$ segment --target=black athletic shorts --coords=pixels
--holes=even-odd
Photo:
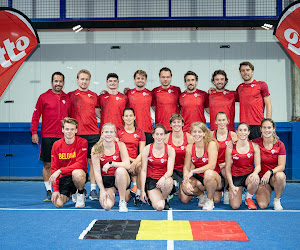
[[[197,174],[194,174],[193,177],[200,181],[203,186],[205,186],[204,183],[204,177],[201,176]],[[224,189],[225,185],[225,178],[222,176],[221,171],[219,174],[221,178],[221,182],[222,186],[221,189],[215,191],[222,191]]]
[[[146,145],[150,144],[154,142],[154,140],[152,136],[152,133],[145,132],[146,141]]]
[[[261,137],[260,125],[250,125],[250,129],[249,140],[252,140],[256,138]]]
[[[87,140],[88,142],[88,149],[87,158],[90,159],[91,157],[91,150],[94,145],[99,141],[100,137],[100,135],[99,134],[95,134],[93,135],[78,135],[78,136]]]
[[[232,178],[234,186],[238,187],[241,186],[246,188],[245,182],[247,178],[251,173],[247,174],[243,176],[232,176]]]
[[[204,186],[204,178],[198,174],[195,174],[191,177],[193,177],[200,181],[203,186]]]
[[[146,178],[145,191],[152,190],[156,188],[156,184],[159,180],[158,179],[154,179],[150,177],[148,177]]]
[[[174,168],[173,173],[172,177],[174,181],[175,179],[178,183],[182,183],[183,179],[183,172],[175,169]]]
[[[74,184],[72,179],[72,175],[67,175],[69,176],[65,176],[59,179],[59,190],[60,194],[64,195],[68,197],[69,197],[73,194],[76,193],[77,189]],[[88,180],[88,174],[86,174],[86,183]]]
[[[55,141],[56,141],[62,138],[41,138],[41,145],[39,161],[40,160],[44,162],[51,162],[51,153],[52,147]]]
[[[102,176],[102,178],[103,184],[105,188],[110,188],[115,187],[117,190],[117,187],[115,185],[115,176]],[[129,183],[128,188],[127,186],[126,190],[130,189],[131,183]]]

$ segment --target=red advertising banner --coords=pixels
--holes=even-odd
[[[39,42],[39,39],[37,33],[33,27],[29,18],[19,11],[12,8],[2,8],[1,6],[0,11],[0,98],[3,93],[16,73],[17,71],[25,60],[35,48]]]
[[[275,29],[273,34],[277,37],[280,42],[289,54],[299,68],[300,70],[300,13],[300,1],[296,1],[291,4],[283,11],[278,19],[278,23]]]

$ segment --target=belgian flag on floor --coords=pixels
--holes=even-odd
[[[159,220],[93,220],[90,224],[79,237],[79,239],[113,239],[136,240],[187,240],[191,241],[195,240],[200,241],[249,241],[248,237],[236,221],[181,221]]]

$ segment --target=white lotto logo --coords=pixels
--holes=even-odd
[[[255,85],[256,87],[256,84],[251,84],[252,89]]]
[[[204,163],[209,160],[207,159],[209,158],[202,158],[202,160]]]
[[[170,93],[174,92],[174,90],[173,92],[170,88],[168,91]]]
[[[247,156],[249,158],[254,155],[250,153],[248,153]]]
[[[160,160],[162,164],[163,163],[165,162],[165,159],[162,159]]]
[[[289,44],[288,45],[288,49],[295,53],[296,55],[300,55],[300,47],[293,46],[295,45],[293,44],[297,44],[299,40],[299,34],[294,29],[290,29],[290,28],[286,30],[285,29],[284,36],[285,38]]]
[[[92,97],[94,95],[88,94],[88,97]]]
[[[116,100],[119,100],[121,98],[117,97],[116,96]]]
[[[15,61],[14,62],[18,61],[23,58],[26,54],[25,50],[26,50],[30,43],[30,39],[25,36],[23,36],[17,39],[16,44],[12,43],[9,38],[4,41],[3,40],[4,48],[0,47],[0,63],[3,68],[6,68],[11,66],[12,65],[11,61]],[[8,54],[9,60],[6,60],[5,57],[6,53]],[[17,53],[15,52],[20,51]],[[15,50],[16,48],[17,50],[17,51]]]
[[[136,134],[134,134],[134,138],[137,138],[139,136]]]
[[[64,100],[62,100],[62,103],[65,104],[67,102]]]
[[[272,154],[276,153],[276,150],[272,149],[271,152]]]
[[[223,91],[223,94],[226,95],[228,93],[225,91]]]
[[[114,155],[113,158],[113,160],[115,160],[119,157],[115,155]]]
[[[183,150],[185,149],[185,146],[182,146],[180,147],[182,151]]]
[[[196,97],[199,95],[196,93],[193,95]]]
[[[236,160],[240,159],[239,158],[237,155],[233,155],[232,158]]]
[[[145,92],[143,92],[143,96],[149,95]]]

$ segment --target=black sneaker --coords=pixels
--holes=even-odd
[[[140,196],[138,195],[136,195],[134,201],[134,205],[137,206],[142,206],[143,202],[140,200]]]
[[[165,200],[165,205],[164,210],[169,210],[171,208],[167,200]]]
[[[52,194],[51,190],[47,190],[46,197],[44,200],[44,202],[51,202],[51,198]]]

